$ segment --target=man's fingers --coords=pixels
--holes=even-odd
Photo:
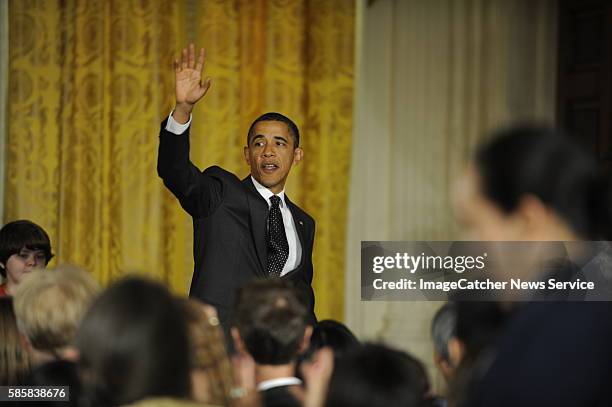
[[[185,47],[182,51],[181,60],[181,68],[183,69],[187,69],[188,59],[188,52],[186,48]]]
[[[181,70],[180,64],[178,58],[175,58],[174,63],[174,68],[176,73],[180,72]]]
[[[193,43],[192,42],[189,46],[188,55],[188,67],[189,69],[193,69],[195,66],[195,48]]]
[[[211,85],[211,81],[212,82],[210,77],[208,77],[204,82],[202,85],[203,93],[204,96],[208,91]]]
[[[205,53],[204,48],[201,48],[199,52],[198,60],[197,61],[196,70],[201,72],[204,66],[205,57]]]

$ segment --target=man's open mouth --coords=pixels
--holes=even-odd
[[[272,163],[268,163],[266,164],[262,164],[261,167],[263,171],[267,173],[271,173],[275,171],[279,168],[278,165]]]

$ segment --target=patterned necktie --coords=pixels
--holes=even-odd
[[[282,216],[279,205],[280,199],[277,195],[273,195],[270,199],[271,205],[269,212],[268,221],[267,246],[267,270],[270,277],[280,277],[281,273],[289,255],[289,248],[284,226]]]

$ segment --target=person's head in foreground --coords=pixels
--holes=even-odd
[[[177,399],[189,399],[191,395],[188,329],[181,304],[159,283],[136,277],[130,277],[115,283],[100,295],[87,312],[77,333],[77,345],[80,355],[78,366],[84,400],[87,406],[120,406],[151,398],[162,397]]]
[[[324,347],[329,347],[333,352],[336,358],[341,357],[351,350],[361,345],[358,339],[348,327],[340,322],[333,320],[321,320],[315,326],[311,338],[308,353],[311,354]]]
[[[20,385],[24,385],[24,381],[27,376],[30,369],[30,357],[26,347],[22,343],[18,329],[13,307],[13,297],[0,297],[0,355],[0,386]]]
[[[191,346],[191,377],[193,397],[196,401],[221,405],[227,405],[230,400],[229,396],[234,385],[231,364],[226,350],[225,339],[215,309],[196,300],[192,299],[181,301],[187,322]]]
[[[430,386],[423,365],[417,360],[406,353],[389,348],[383,345],[367,344],[350,351],[337,361],[330,380],[327,398],[326,407],[408,407],[431,406]]]
[[[74,338],[78,327],[84,314],[101,289],[98,284],[89,273],[79,268],[67,266],[61,266],[55,269],[46,271],[34,271],[29,273],[16,290],[14,298],[15,304],[15,312],[20,329],[31,352],[34,365],[58,359],[66,358],[71,360],[75,358]]]
[[[292,120],[280,113],[270,112],[262,115],[255,120],[249,130],[247,137],[247,144],[244,148],[244,157],[250,168],[251,174],[255,180],[276,194],[284,189],[285,183],[292,166],[299,163],[303,157],[303,151],[299,146],[300,137],[298,128]]]
[[[508,241],[531,240],[537,241],[608,240],[611,231],[610,224],[609,185],[606,178],[601,175],[596,159],[577,145],[564,134],[551,128],[532,126],[518,126],[500,130],[492,135],[490,141],[480,147],[472,164],[455,187],[454,202],[458,220],[462,223],[472,240],[491,240]]]
[[[0,273],[3,283],[0,287],[0,296],[5,295],[14,295],[15,288],[19,285],[25,274],[37,269],[44,269],[49,262],[53,257],[50,240],[46,232],[39,225],[27,220],[18,220],[6,224],[0,230]]]
[[[291,284],[281,279],[270,279],[268,280],[256,280],[238,290],[235,300],[233,322],[231,332],[237,352],[246,352],[252,356],[257,366],[257,382],[280,376],[295,376],[295,366],[298,356],[307,349],[312,329],[307,322],[308,310]]]

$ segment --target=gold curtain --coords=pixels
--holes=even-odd
[[[5,221],[26,217],[40,224],[49,232],[59,262],[70,262],[85,266],[104,284],[129,271],[140,270],[166,282],[176,293],[187,294],[193,268],[191,221],[156,176],[157,136],[161,120],[171,111],[173,99],[173,57],[188,40],[207,48],[206,75],[213,78],[212,89],[193,114],[192,160],[202,168],[215,163],[244,177],[248,170],[241,153],[250,121],[265,111],[280,111],[294,119],[302,131],[306,162],[292,172],[286,193],[318,221],[314,257],[318,317],[343,319],[345,231],[352,120],[354,32],[354,0],[181,0],[120,0],[104,1],[83,0],[15,1],[9,2],[10,38],[8,129],[6,171]]]

